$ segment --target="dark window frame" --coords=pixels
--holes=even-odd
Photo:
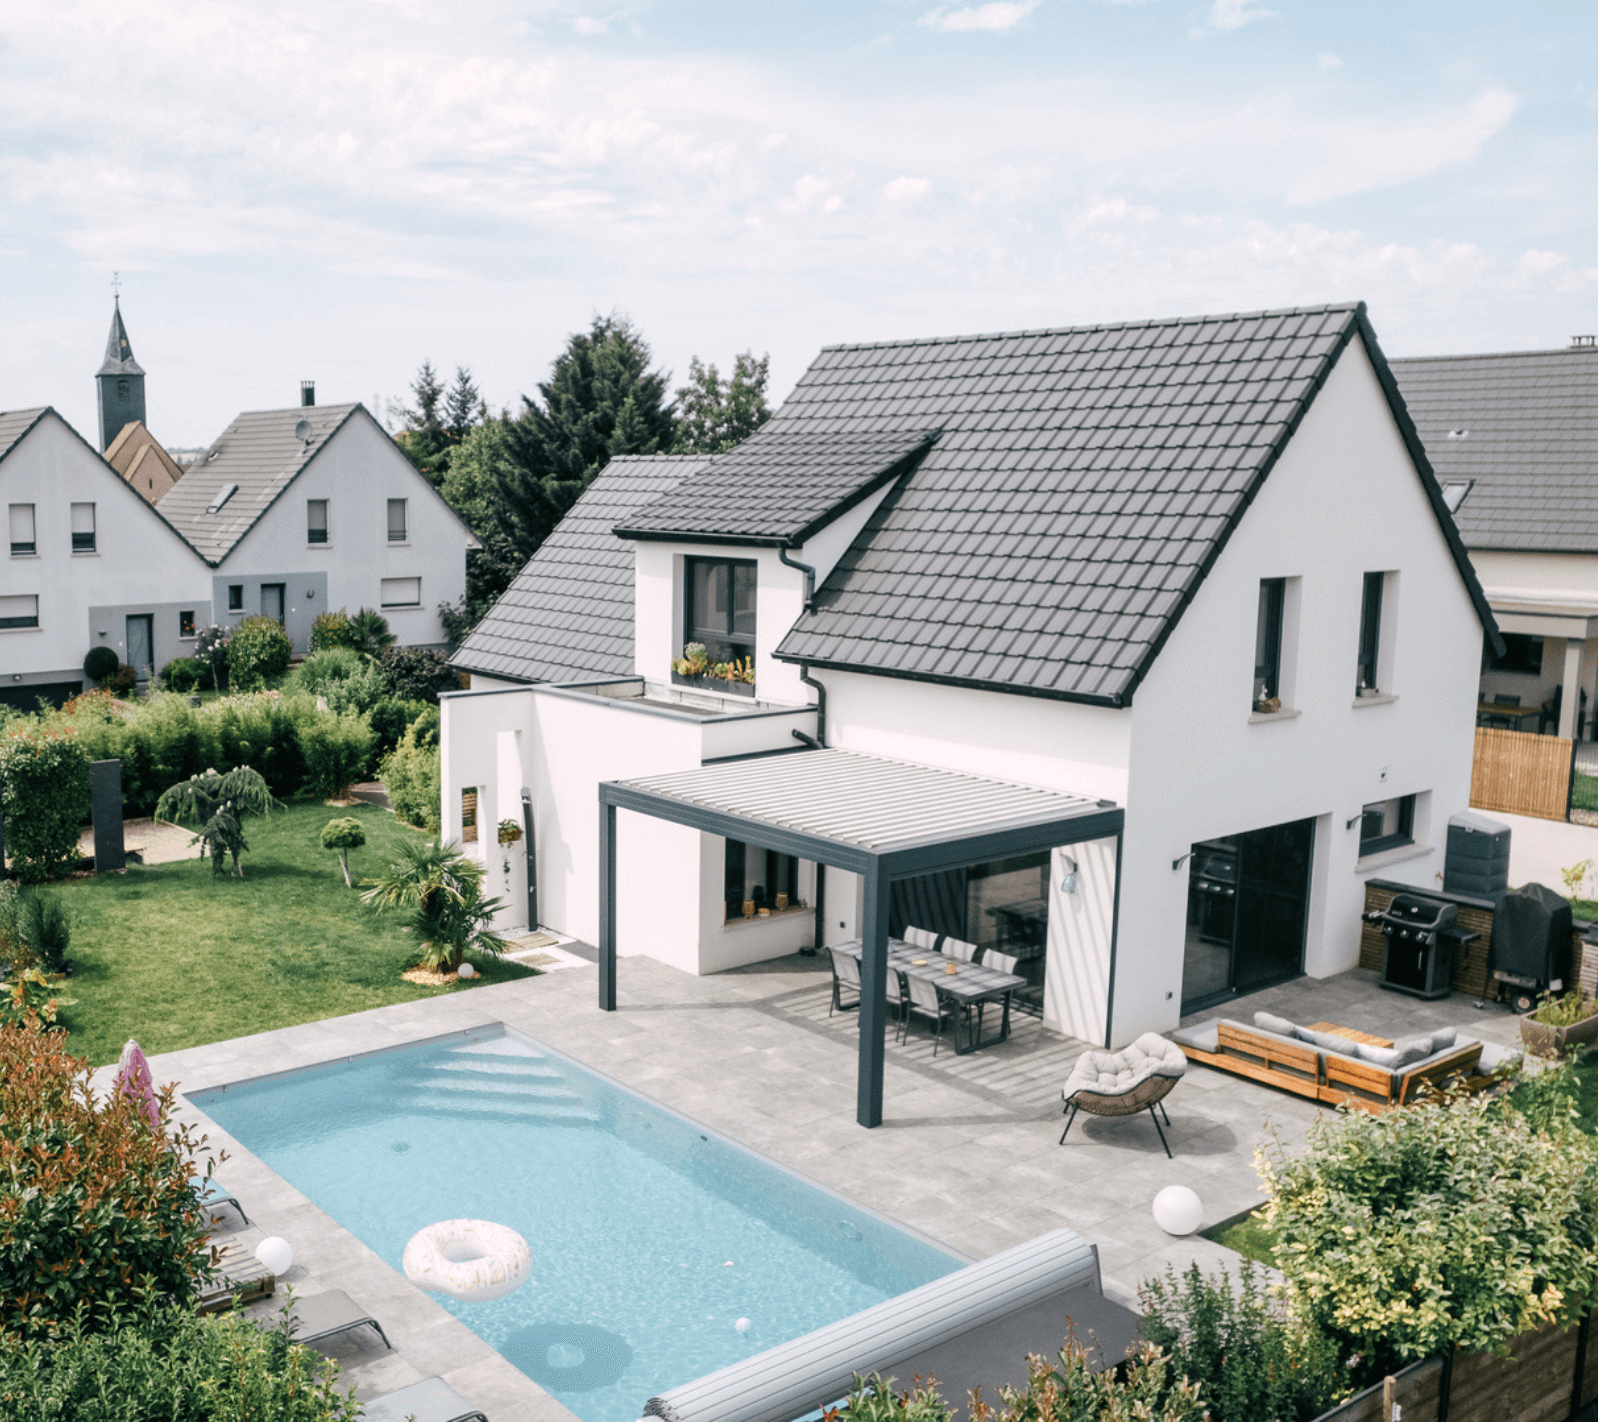
[[[392,543],[408,543],[409,524],[408,519],[408,498],[389,498],[387,502],[387,542]],[[399,505],[400,521],[396,531],[394,515],[396,505]]]
[[[195,612],[191,610],[179,610],[179,638],[184,639],[196,637],[195,622]]]
[[[1280,681],[1286,578],[1261,579],[1257,616],[1252,708],[1267,700],[1280,697]]]
[[[39,613],[39,596],[35,594],[10,594],[18,598],[33,597],[34,609],[32,616],[10,617],[0,617],[0,628],[5,630],[38,628],[40,624]]]
[[[1412,794],[1363,805],[1361,816],[1359,858],[1414,844],[1413,830],[1416,796]],[[1382,833],[1388,807],[1396,802],[1398,806],[1397,828],[1394,832]]]
[[[89,519],[91,526],[85,533],[74,529],[70,533],[72,553],[97,553],[97,507],[94,501],[78,501],[71,505],[72,512],[81,507],[86,507],[89,511]]]
[[[799,894],[799,858],[772,850],[764,850],[764,883],[749,884],[748,863],[749,845],[728,837],[724,842],[724,922],[743,921],[743,903],[748,900],[754,904],[757,916],[761,907],[774,911],[777,894],[786,893],[790,899],[786,911],[804,907]]]
[[[307,499],[307,545],[326,545],[329,541],[329,500],[323,499]],[[320,528],[313,520],[313,511],[320,506],[321,520]]]
[[[228,585],[227,592],[227,606],[229,612],[244,611],[244,585]]]
[[[1382,572],[1368,572],[1364,575],[1361,611],[1359,655],[1356,678],[1356,694],[1380,691],[1379,678],[1380,637],[1383,595],[1386,575]]]
[[[688,557],[684,559],[683,613],[683,645],[702,642],[712,663],[753,659],[757,649],[756,631],[741,632],[737,630],[737,585],[740,575],[748,575],[749,617],[753,623],[758,615],[758,563],[754,560]],[[708,619],[712,610],[706,608],[707,620],[700,622],[698,605],[699,572],[725,568],[728,581],[725,626],[714,625]]]

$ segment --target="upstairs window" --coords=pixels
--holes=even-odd
[[[1286,579],[1264,579],[1260,582],[1256,635],[1256,649],[1252,707],[1257,712],[1270,712],[1280,708],[1282,634]]]
[[[722,560],[688,559],[686,582],[684,644],[697,643],[705,645],[707,658],[712,664],[750,659],[755,655],[757,565],[753,562]]]
[[[328,540],[328,501],[324,499],[307,500],[307,544],[326,544]]]
[[[38,595],[0,595],[0,629],[38,628],[39,624]]]
[[[388,499],[387,504],[387,540],[392,543],[407,541],[407,499]]]
[[[1364,805],[1362,809],[1359,853],[1361,857],[1412,844],[1416,796],[1409,795]]]
[[[96,520],[94,503],[72,503],[71,508],[71,545],[73,553],[96,552]]]
[[[1378,664],[1379,658],[1383,589],[1386,575],[1379,572],[1364,574],[1360,629],[1359,652],[1356,686],[1356,695],[1376,693],[1380,688]]]
[[[10,552],[12,556],[34,555],[37,551],[35,517],[35,505],[31,504],[13,504],[9,506],[9,522]]]

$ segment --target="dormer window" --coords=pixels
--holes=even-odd
[[[710,663],[743,661],[755,655],[757,565],[753,562],[693,558],[686,560],[686,581],[684,643],[703,643]]]

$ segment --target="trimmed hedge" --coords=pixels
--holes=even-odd
[[[27,884],[65,875],[77,862],[80,831],[90,812],[90,775],[86,748],[71,731],[25,724],[0,737],[0,812],[5,816],[6,842],[17,877]]]
[[[83,669],[86,677],[97,684],[103,681],[117,670],[119,663],[115,650],[106,646],[94,646],[84,658]]]

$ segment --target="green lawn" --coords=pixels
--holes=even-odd
[[[1263,1265],[1274,1267],[1275,1235],[1252,1210],[1222,1222],[1201,1233],[1204,1237],[1233,1250],[1247,1258]]]
[[[97,1066],[116,1060],[126,1039],[133,1036],[151,1054],[474,987],[425,988],[402,981],[399,975],[415,956],[416,944],[396,912],[378,916],[344,885],[335,855],[319,847],[319,832],[330,818],[354,814],[367,828],[368,845],[350,855],[353,878],[375,873],[402,836],[417,834],[375,807],[339,809],[301,802],[245,827],[251,848],[243,857],[245,878],[213,879],[208,862],[192,859],[67,883],[59,889],[72,920],[71,975],[63,993],[78,1000],[60,1018],[71,1031],[71,1050]],[[532,969],[479,956],[472,958],[486,983],[534,975]]]

